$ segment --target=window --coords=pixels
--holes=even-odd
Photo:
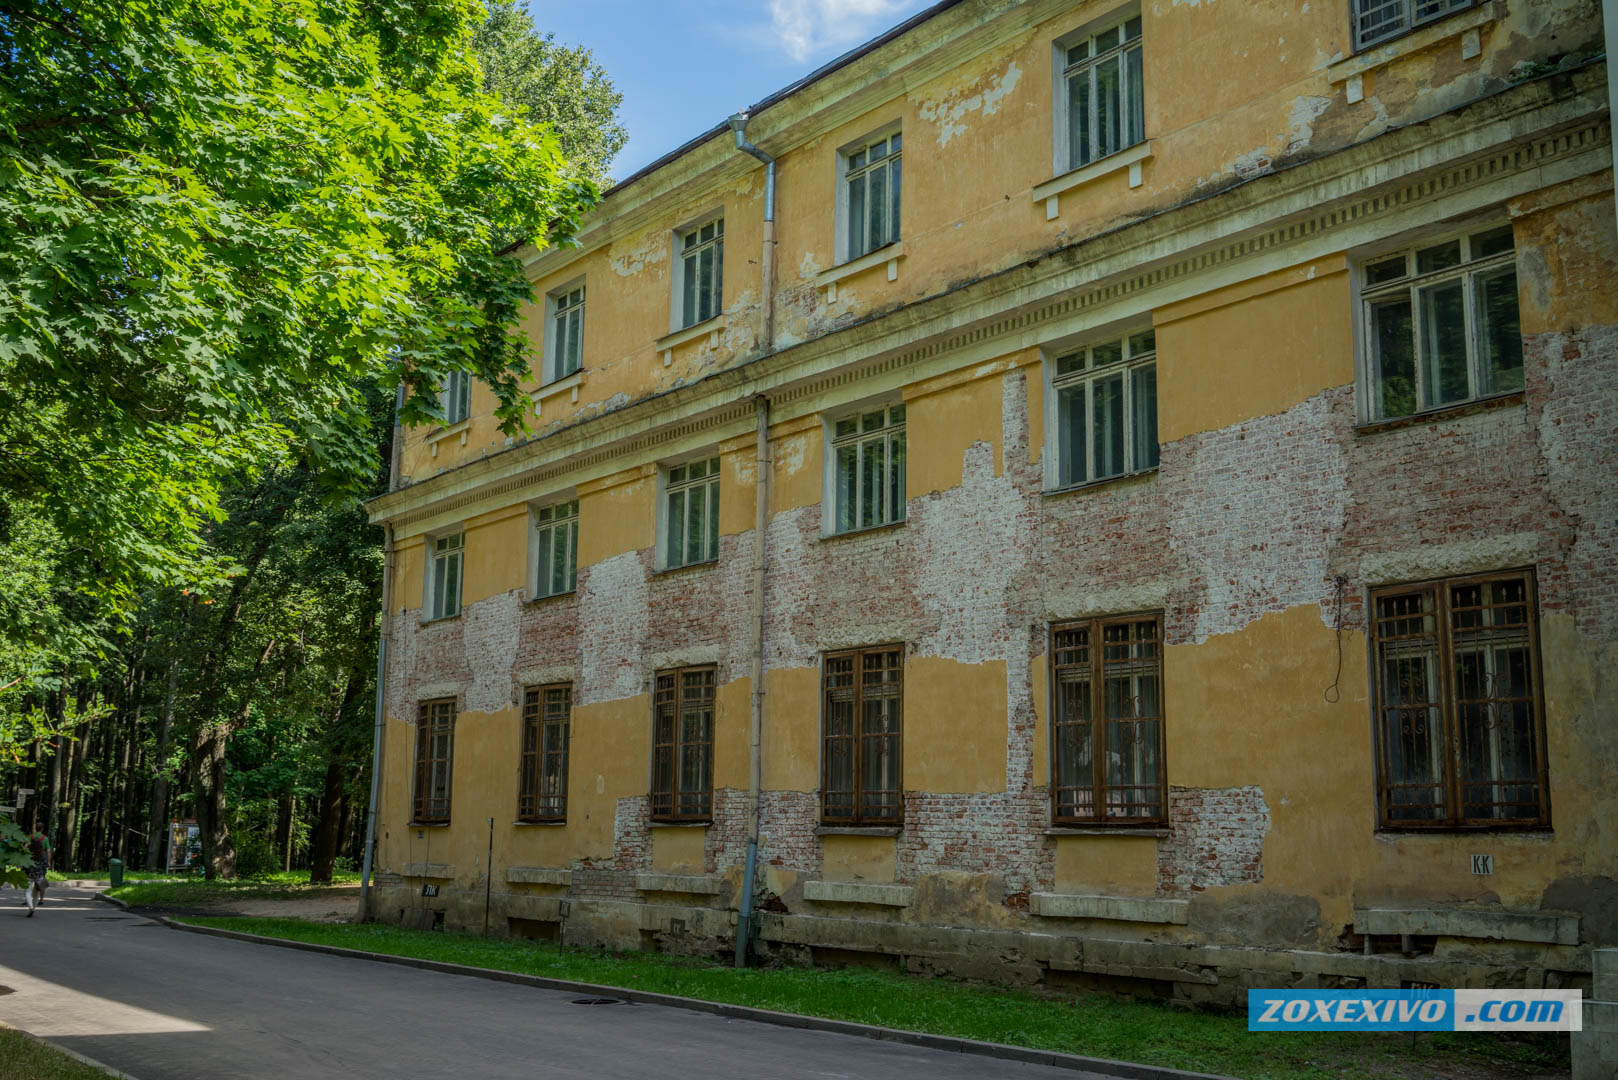
[[[536,562],[534,597],[552,596],[572,592],[576,587],[576,571],[578,516],[578,501],[573,500],[539,508],[534,511]]]
[[[1152,469],[1158,465],[1157,416],[1154,330],[1146,330],[1123,338],[1090,345],[1055,360],[1052,387],[1056,418],[1056,485],[1064,487]]]
[[[428,577],[427,618],[431,620],[451,617],[459,614],[463,559],[464,534],[457,534],[432,539]]]
[[[903,798],[901,774],[902,648],[893,646],[828,654],[825,659],[823,673],[823,733],[822,819],[829,824],[897,824],[902,818]]]
[[[527,689],[524,694],[522,747],[519,783],[518,820],[526,822],[564,821],[566,812],[571,686],[566,684]]]
[[[469,373],[462,371],[450,371],[446,377],[444,386],[439,395],[439,402],[446,426],[455,424],[469,417],[469,400],[472,377]]]
[[[901,173],[901,133],[895,132],[860,145],[843,153],[845,192],[845,261],[854,259],[897,241],[900,237]]]
[[[665,487],[665,570],[716,560],[718,556],[720,459],[716,457],[673,467],[668,470]]]
[[[683,329],[716,317],[722,310],[722,285],[724,222],[721,217],[678,235],[678,269],[681,317],[679,326]]]
[[[1052,626],[1054,818],[1059,823],[1144,825],[1161,823],[1167,819],[1164,799],[1161,616],[1151,615],[1086,621]]]
[[[1473,6],[1476,0],[1354,0],[1352,5],[1354,26],[1355,49],[1363,49],[1459,10]]]
[[[415,783],[411,822],[419,824],[446,824],[450,821],[453,735],[457,703],[452,699],[419,703],[416,742]]]
[[[716,671],[714,667],[677,669],[657,673],[655,690],[651,815],[654,821],[706,821],[711,817],[713,736]]]
[[[1514,246],[1511,226],[1505,224],[1365,261],[1361,268],[1361,292],[1368,359],[1368,419],[1390,419],[1523,388],[1524,383],[1522,342],[1519,324]]]
[[[1061,43],[1064,91],[1059,106],[1063,113],[1067,155],[1066,170],[1076,169],[1144,141],[1144,117],[1142,21],[1137,14],[1096,33]]]
[[[1535,585],[1530,570],[1373,590],[1375,670],[1373,674],[1379,748],[1379,800],[1381,824],[1391,827],[1541,825],[1549,823],[1540,698]]]
[[[582,363],[582,337],[585,302],[585,288],[581,285],[573,289],[552,295],[550,301],[552,308],[550,354],[547,364],[546,382],[556,381],[580,370]]]
[[[905,406],[895,404],[836,419],[833,424],[832,467],[834,472],[835,532],[840,533],[902,521],[906,513],[905,476]]]

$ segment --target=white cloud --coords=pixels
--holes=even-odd
[[[803,61],[838,47],[848,46],[869,38],[895,21],[898,16],[919,6],[912,0],[770,0],[771,32],[779,46],[796,60]]]

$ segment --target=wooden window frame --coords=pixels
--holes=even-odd
[[[660,498],[660,516],[663,532],[659,546],[663,571],[718,562],[720,541],[719,512],[723,468],[721,455],[715,454],[666,467],[663,473],[663,488]],[[695,498],[702,499],[703,524],[701,557],[693,557],[689,527]],[[693,478],[691,474],[697,465],[702,467],[703,475]],[[678,495],[680,506],[678,516],[673,508]]]
[[[719,214],[676,232],[676,304],[679,315],[677,330],[699,325],[724,313],[723,296],[723,268],[725,229],[724,215]],[[705,257],[710,263],[713,274],[705,289],[701,276],[701,266]],[[704,240],[703,233],[712,229]]]
[[[524,694],[520,745],[517,820],[526,823],[565,822],[566,818],[572,698],[572,683],[560,683],[526,688]],[[544,780],[550,774],[546,767],[549,759],[559,759],[560,792],[547,795],[543,792]],[[546,750],[546,729],[555,726],[560,727],[560,749]],[[558,702],[551,695],[560,695],[560,719],[556,719],[551,707]]]
[[[659,670],[654,678],[652,750],[650,797],[651,821],[664,823],[709,823],[712,819],[714,729],[717,724],[717,667],[713,664]],[[709,721],[706,740],[687,740],[684,736],[682,721],[688,677],[708,676],[705,686]],[[682,786],[681,766],[686,751],[692,747],[702,747],[707,786],[699,791],[687,791]],[[668,755],[667,784],[660,783],[660,756]]]
[[[1164,698],[1164,653],[1163,614],[1157,611],[1051,623],[1048,635],[1050,766],[1051,811],[1053,824],[1113,829],[1162,828],[1168,823],[1166,742],[1167,720]],[[1144,720],[1156,720],[1157,800],[1155,807],[1139,802],[1123,804],[1128,808],[1141,807],[1152,813],[1111,817],[1104,812],[1109,803],[1106,775],[1106,742],[1109,726],[1105,716],[1106,690],[1105,632],[1108,627],[1152,623],[1156,642],[1157,717],[1133,717],[1137,725]],[[1061,709],[1061,672],[1070,666],[1058,663],[1058,635],[1075,630],[1087,630],[1090,636],[1089,652],[1090,746],[1092,804],[1099,812],[1087,816],[1064,811],[1064,793],[1071,787],[1076,791],[1084,785],[1061,785],[1064,721]]]
[[[1145,142],[1145,125],[1143,19],[1139,4],[1134,4],[1059,40],[1057,61],[1060,158],[1056,164],[1059,174],[1086,167]],[[1103,126],[1108,118],[1101,104],[1096,82],[1100,68],[1116,60],[1119,83],[1117,124],[1119,145],[1101,153]],[[1081,79],[1089,94],[1082,117],[1075,116],[1073,84]],[[1081,121],[1084,127],[1088,152],[1083,154],[1075,139],[1075,125]],[[1115,34],[1117,39],[1108,44],[1098,40]],[[1085,55],[1076,58],[1073,51],[1082,47]],[[1130,130],[1138,122],[1140,130]],[[1138,117],[1134,106],[1140,104]]]
[[[549,300],[551,308],[549,356],[546,361],[546,383],[554,382],[582,370],[582,336],[586,302],[586,289],[583,283],[551,293]]]
[[[1157,354],[1154,328],[1148,327],[1121,336],[1109,337],[1063,351],[1048,363],[1052,448],[1049,480],[1052,490],[1080,487],[1157,470],[1161,461],[1158,429]],[[1120,468],[1101,473],[1096,460],[1096,402],[1098,385],[1119,379]],[[1063,407],[1064,398],[1071,392],[1081,396],[1083,422],[1082,445],[1076,449],[1080,468],[1072,468],[1075,434],[1069,413]],[[1151,387],[1150,432],[1146,431],[1136,415],[1145,386]],[[1116,359],[1109,358],[1115,347]]]
[[[458,711],[456,699],[447,698],[419,702],[418,708],[411,824],[428,825],[445,825],[451,821],[453,782],[453,753],[454,729]],[[445,773],[444,794],[440,799],[428,793],[433,766],[441,762]],[[433,739],[442,732],[447,735],[446,753],[441,757],[433,756]]]
[[[533,563],[534,599],[565,595],[577,591],[577,544],[579,519],[578,500],[575,498],[534,508],[532,514],[535,549]],[[565,567],[562,588],[552,588],[558,553]]]
[[[903,757],[904,673],[906,654],[902,642],[827,653],[823,655],[821,701],[822,712],[821,821],[823,825],[889,827],[902,825],[904,817]],[[898,722],[894,731],[872,735],[864,731],[865,657],[881,654],[895,654],[898,663],[891,669],[898,671],[897,692],[893,695]],[[878,739],[891,741],[896,759],[895,772],[897,788],[884,793],[889,796],[890,814],[868,807],[868,793],[864,787],[864,760],[868,743]],[[852,686],[852,719],[850,735],[832,735],[830,729],[831,696],[836,689],[831,684],[830,663],[845,659],[851,662]],[[851,789],[846,793],[852,812],[845,814],[833,811],[829,805],[828,766],[834,741],[850,742],[850,765]]]
[[[906,472],[906,406],[901,403],[871,407],[828,420],[828,438],[831,451],[827,458],[828,489],[832,494],[832,512],[828,517],[831,529],[828,535],[838,535],[905,522],[907,513]],[[881,463],[881,487],[874,516],[864,498],[861,482],[866,462],[879,454]],[[852,471],[845,474],[845,457]]]
[[[840,177],[838,208],[841,212],[842,262],[848,262],[897,243],[902,237],[900,218],[902,207],[903,159],[902,130],[895,128],[880,135],[869,136],[840,152]],[[881,236],[873,236],[871,228],[875,205],[870,197],[871,181],[879,177],[883,211]],[[857,214],[854,197],[856,183],[861,193],[861,203]],[[878,149],[881,153],[875,159],[870,155]]]
[[[1370,591],[1369,607],[1372,716],[1376,770],[1376,797],[1379,829],[1394,831],[1506,831],[1550,828],[1551,816],[1536,573],[1531,567],[1378,587]],[[1525,703],[1533,710],[1528,745],[1535,757],[1531,782],[1496,782],[1501,786],[1534,786],[1535,815],[1515,818],[1467,817],[1466,804],[1462,796],[1463,733],[1458,713],[1462,704],[1456,689],[1453,590],[1466,586],[1518,581],[1524,585],[1525,640],[1529,653],[1526,674],[1535,681],[1531,693],[1507,699]],[[1384,708],[1400,708],[1388,703],[1383,646],[1402,639],[1388,635],[1384,624],[1413,614],[1382,616],[1380,603],[1389,598],[1416,595],[1430,590],[1434,598],[1432,639],[1438,674],[1438,717],[1443,729],[1438,750],[1444,771],[1439,785],[1445,798],[1443,819],[1392,817],[1390,748],[1384,726]],[[1477,699],[1490,709],[1499,698]]]

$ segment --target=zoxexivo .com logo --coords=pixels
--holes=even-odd
[[[1248,991],[1249,1031],[1582,1031],[1581,993],[1576,990],[1291,990],[1257,989]]]

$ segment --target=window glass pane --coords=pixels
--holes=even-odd
[[[1060,427],[1059,466],[1059,483],[1064,486],[1082,482],[1087,478],[1085,459],[1086,449],[1086,419],[1085,388],[1083,384],[1058,391],[1058,422]]]
[[[708,486],[708,533],[705,551],[705,558],[715,560],[718,556],[719,512],[719,500],[720,490],[719,485],[716,481]]]
[[[1513,228],[1507,225],[1474,235],[1470,239],[1470,252],[1472,260],[1480,259],[1514,250]]]
[[[1142,26],[1142,22],[1141,18],[1137,16],[1126,23],[1124,29],[1124,36],[1126,41],[1136,39],[1141,36]]]
[[[686,501],[686,492],[682,490],[669,493],[667,528],[668,538],[667,543],[666,564],[670,567],[677,567],[684,564],[684,542],[686,523],[685,505]]]
[[[1131,374],[1132,382],[1131,393],[1133,457],[1131,467],[1138,470],[1156,467],[1160,461],[1157,434],[1156,383],[1155,364],[1149,364],[1135,369]]]
[[[865,253],[867,249],[865,242],[866,192],[866,179],[863,174],[849,181],[848,226],[848,255],[851,259]]]
[[[1158,649],[1155,623],[1110,625],[1104,628],[1103,683],[1106,712],[1107,757],[1105,763],[1106,796],[1105,817],[1155,817],[1160,806]]]
[[[1416,251],[1417,274],[1423,274],[1454,267],[1460,265],[1461,261],[1460,241],[1457,239]]]
[[[1473,584],[1451,589],[1452,669],[1460,746],[1461,818],[1468,820],[1536,819],[1539,815],[1538,768],[1533,719],[1535,703],[1529,647],[1527,593],[1524,581],[1518,580]]]
[[[888,164],[889,182],[889,200],[888,231],[885,237],[886,242],[895,242],[900,236],[901,169],[903,159],[895,156]]]
[[[888,521],[902,521],[906,516],[905,458],[906,444],[905,433],[901,431],[890,437],[888,462],[889,471]]]
[[[537,542],[537,562],[536,587],[542,595],[553,590],[552,585],[554,569],[552,535],[554,527],[538,531]]]
[[[1371,304],[1371,335],[1375,351],[1377,404],[1380,417],[1387,418],[1409,415],[1417,411],[1415,367],[1411,305],[1407,294]]]
[[[1410,821],[1441,820],[1446,814],[1437,640],[1436,599],[1430,589],[1413,593],[1379,598],[1377,608],[1379,702],[1384,774],[1383,783],[1386,811],[1390,819]]]
[[[1400,256],[1367,265],[1364,270],[1366,286],[1373,286],[1404,277],[1406,273],[1406,259],[1405,255]]]
[[[687,326],[693,325],[699,320],[697,316],[698,304],[698,282],[699,272],[697,255],[693,254],[685,257],[683,261],[683,283],[682,325]]]
[[[1084,370],[1085,364],[1085,354],[1081,352],[1059,358],[1056,363],[1056,372],[1058,376]]]
[[[704,321],[713,315],[713,299],[715,288],[715,248],[709,247],[702,251],[699,258],[700,277],[699,282],[699,299],[697,321]]]
[[[868,231],[868,248],[873,250],[885,243],[887,234],[886,217],[887,213],[886,184],[886,170],[882,168],[874,168],[868,173],[870,189],[868,203],[870,217]]]
[[[1102,53],[1117,46],[1120,41],[1120,27],[1114,26],[1096,35],[1095,46],[1097,54]]]
[[[1470,396],[1467,361],[1464,290],[1462,279],[1453,279],[1418,290],[1422,328],[1422,343],[1424,407],[1432,407],[1465,399]]]
[[[1155,351],[1155,331],[1149,330],[1131,336],[1128,340],[1130,358],[1135,358]]]
[[[1095,106],[1097,129],[1096,157],[1106,157],[1122,148],[1122,131],[1124,106],[1121,83],[1121,58],[1115,55],[1095,65]]]
[[[873,163],[887,157],[888,148],[885,140],[869,147],[869,160]]]
[[[1121,474],[1124,470],[1124,400],[1123,378],[1121,374],[1094,381],[1092,388],[1092,451],[1093,477],[1098,478]]]
[[[1067,63],[1070,64],[1080,62],[1088,58],[1090,44],[1088,40],[1069,47],[1067,51]]]
[[[1094,156],[1090,136],[1091,114],[1091,90],[1092,70],[1086,67],[1068,78],[1068,122],[1070,155],[1069,168],[1077,168],[1089,162]]]
[[[836,448],[836,531],[843,532],[854,528],[857,517],[857,469],[858,444],[849,444]]]
[[[1123,341],[1111,341],[1093,346],[1091,350],[1092,365],[1098,367],[1117,362],[1123,359]]]
[[[1095,813],[1094,796],[1091,666],[1088,629],[1060,630],[1055,636],[1056,689],[1054,735],[1056,812],[1060,818],[1093,817]]]
[[[454,615],[459,609],[459,605],[461,569],[461,556],[459,552],[445,558],[446,574],[445,606],[444,615]]]
[[[707,503],[705,490],[699,487],[691,490],[688,494],[686,512],[686,533],[685,554],[687,562],[696,562],[706,558],[703,548],[707,530]]]
[[[708,317],[715,317],[721,312],[723,300],[723,242],[721,238],[713,247],[713,263],[712,286],[708,310]]]
[[[857,433],[858,429],[858,418],[852,416],[842,418],[836,421],[834,431],[834,437],[840,437]]]
[[[859,444],[860,456],[860,527],[869,527],[880,523],[884,481],[883,440],[866,440]]]
[[[1520,389],[1524,386],[1522,343],[1519,320],[1515,266],[1509,265],[1478,275],[1474,282],[1474,306],[1478,321],[1476,337],[1481,352],[1479,365],[1483,381],[1479,393],[1486,394]]]
[[[445,603],[447,576],[446,558],[440,557],[435,559],[433,578],[433,598],[428,617],[435,618],[443,617],[445,613]]]
[[[1141,142],[1144,138],[1143,55],[1139,46],[1125,52],[1127,100],[1128,104],[1124,145],[1128,146]]]

